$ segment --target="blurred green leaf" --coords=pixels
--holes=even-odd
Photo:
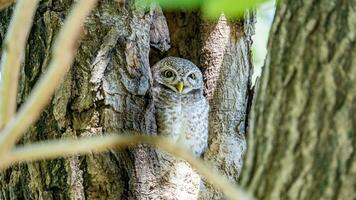
[[[143,0],[139,3],[143,3],[143,5],[148,6],[152,3],[156,2],[157,3],[162,6],[163,9],[177,10],[180,9],[197,9],[197,8],[201,9],[204,15],[210,18],[214,18],[219,16],[223,12],[227,16],[232,17],[236,17],[242,15],[245,10],[254,7],[268,0]]]
[[[267,0],[206,0],[203,5],[202,10],[205,16],[210,17],[210,18],[219,16],[222,12],[227,16],[232,17],[236,17],[242,15],[245,10],[253,7],[262,3],[266,1]]]
[[[148,6],[153,3],[158,3],[164,9],[178,10],[179,9],[193,9],[200,8],[204,1],[205,0],[143,0],[139,3],[142,3],[147,6]]]

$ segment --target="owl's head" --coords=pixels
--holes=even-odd
[[[176,57],[168,57],[161,60],[152,67],[153,81],[157,84],[167,90],[169,90],[175,93],[186,94],[196,90],[203,90],[203,77],[201,72],[198,67],[188,60]]]

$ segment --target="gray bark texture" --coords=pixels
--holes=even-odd
[[[152,64],[168,55],[190,59],[205,72],[206,84],[206,93],[209,99],[211,109],[210,118],[209,149],[203,157],[233,181],[237,181],[241,167],[241,158],[245,148],[245,135],[250,97],[250,82],[252,71],[250,59],[251,36],[253,32],[254,18],[248,14],[244,19],[232,21],[222,17],[214,22],[203,19],[198,12],[163,12],[158,5],[145,10],[137,9],[133,2],[119,3],[115,1],[101,0],[86,20],[81,42],[73,66],[56,92],[50,104],[42,114],[38,122],[28,130],[21,142],[26,143],[47,139],[101,135],[108,133],[121,133],[126,130],[134,130],[146,134],[156,134],[155,118],[149,91],[152,81],[150,70]],[[160,184],[156,181],[158,164],[155,149],[142,145],[136,148],[115,150],[105,153],[18,164],[0,173],[0,199],[106,199],[158,199]],[[56,1],[42,0],[38,8],[26,48],[25,57],[21,72],[18,99],[19,106],[25,101],[33,86],[46,69],[51,58],[51,49],[55,38],[73,2],[69,0]],[[13,8],[9,8],[0,12],[0,42],[4,38]],[[222,199],[221,195],[207,184],[201,191],[200,199]]]
[[[356,199],[356,103],[356,0],[342,1],[332,0],[312,1],[308,0],[300,1],[286,0],[279,3],[271,31],[267,56],[261,80],[253,108],[249,134],[247,135],[248,149],[241,177],[241,184],[254,194],[258,199],[285,200],[291,199],[310,200],[328,199],[333,200],[352,200]]]

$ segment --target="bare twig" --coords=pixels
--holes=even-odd
[[[207,179],[208,182],[216,187],[225,194],[228,198],[233,200],[242,199],[242,200],[253,199],[252,197],[237,186],[229,181],[223,176],[218,173],[202,161],[197,159],[185,150],[166,139],[159,137],[139,135],[135,134],[136,135],[111,135],[91,137],[77,139],[62,139],[36,143],[16,148],[4,158],[2,158],[2,163],[0,164],[0,168],[4,168],[16,162],[55,158],[61,156],[66,156],[94,152],[101,152],[114,147],[124,148],[130,146],[141,144],[148,144],[159,148],[175,156],[185,160],[203,176]]]
[[[7,8],[9,6],[15,2],[15,0],[0,0],[0,11],[3,9]]]
[[[11,148],[22,135],[30,125],[36,121],[44,107],[47,105],[54,91],[61,81],[73,62],[77,45],[84,20],[96,3],[96,0],[81,0],[76,4],[65,23],[56,41],[53,51],[53,58],[48,68],[48,71],[41,78],[31,93],[28,99],[20,109],[18,114],[5,127],[0,136],[0,156]]]
[[[20,66],[24,56],[24,50],[26,43],[30,30],[34,14],[39,1],[40,0],[19,0],[16,5],[12,19],[8,29],[4,43],[4,48],[1,60],[2,72],[2,80],[0,86],[0,130],[13,116],[16,110],[16,100],[19,72]],[[5,3],[9,3],[12,1],[4,1],[0,0],[0,9]]]

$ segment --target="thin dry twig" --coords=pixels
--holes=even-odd
[[[56,158],[60,156],[67,156],[79,154],[104,151],[114,147],[127,148],[125,147],[141,144],[148,144],[159,148],[177,157],[185,160],[203,176],[207,179],[207,181],[225,194],[230,199],[235,200],[239,199],[242,200],[253,199],[252,197],[237,186],[229,181],[223,176],[218,173],[202,161],[197,159],[185,150],[166,139],[160,137],[140,135],[136,134],[130,135],[113,135],[99,136],[76,139],[62,139],[43,142],[38,142],[33,144],[17,147],[3,159],[0,168],[4,168],[16,162]]]
[[[61,30],[54,46],[52,60],[48,67],[48,71],[41,78],[31,93],[28,99],[20,109],[18,114],[8,123],[0,134],[0,155],[6,153],[18,140],[22,136],[29,126],[37,120],[41,112],[48,103],[56,88],[60,83],[73,62],[76,50],[76,48],[85,18],[96,3],[96,0],[80,0],[75,6],[69,15],[64,26]]]
[[[2,80],[0,86],[0,130],[13,116],[16,110],[16,99],[20,66],[24,56],[24,50],[29,33],[31,28],[34,15],[36,9],[38,4],[39,0],[19,0],[16,5],[12,19],[7,32],[6,37],[4,41],[4,48],[1,60],[2,72]],[[12,1],[0,1],[0,9],[4,3],[9,3]]]
[[[0,12],[3,8],[4,9],[11,5],[16,1],[14,0],[0,0]]]

